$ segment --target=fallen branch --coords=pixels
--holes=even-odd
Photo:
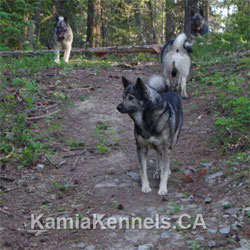
[[[0,175],[0,179],[5,181],[12,182],[16,180],[12,178],[10,178],[4,175]]]
[[[27,117],[28,120],[36,120],[46,118],[51,116],[59,112],[61,110],[57,110],[48,114],[38,116],[34,117]]]
[[[10,192],[19,188],[19,186],[13,188],[11,188],[4,190],[5,194],[7,192]]]
[[[70,171],[75,171],[77,163],[78,163],[79,159],[79,157],[77,157],[74,162],[70,168]]]
[[[66,160],[64,160],[60,162],[60,163],[54,166],[58,169],[66,163]]]
[[[78,54],[91,53],[97,56],[101,56],[106,54],[117,53],[139,53],[143,52],[146,53],[159,54],[161,50],[162,46],[160,45],[135,45],[131,46],[119,46],[107,47],[87,48],[80,48],[72,49],[71,54]],[[28,55],[43,54],[55,52],[54,50],[41,50],[37,51],[0,51],[0,56],[11,56]]]
[[[0,207],[0,212],[1,212],[11,217],[14,217],[14,215],[7,211],[1,208]]]
[[[45,232],[47,232],[47,230],[29,230],[18,228],[17,231],[18,231],[22,234],[24,235],[27,234],[35,236],[39,236],[41,234]]]
[[[86,151],[82,151],[84,152],[80,152],[73,154],[64,155],[63,158],[68,158],[82,155],[86,153]]]

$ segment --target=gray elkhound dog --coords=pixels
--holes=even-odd
[[[55,49],[56,53],[56,57],[55,61],[56,63],[60,63],[60,50],[63,49],[64,49],[64,60],[67,64],[68,63],[70,54],[72,48],[73,36],[72,30],[68,22],[66,17],[58,16],[60,17],[56,17],[56,22],[54,30],[53,39],[53,45],[52,45]]]
[[[191,62],[190,56],[189,55],[192,51],[192,45],[187,42],[187,38],[185,34],[181,33],[173,40],[168,41],[163,47],[161,53],[161,58],[163,74],[166,80],[166,84],[169,86],[174,86],[174,88],[181,88],[181,93],[182,97],[187,98],[186,88],[186,84],[189,73]]]
[[[166,93],[165,86],[165,81],[163,77],[157,76],[153,76],[149,81],[148,85],[143,83],[143,81],[138,77],[136,83],[132,83],[123,76],[122,80],[124,88],[123,101],[117,107],[118,111],[122,113],[126,113],[131,117],[134,122],[134,130],[140,167],[140,173],[142,185],[142,192],[147,193],[151,191],[147,175],[147,153],[150,148],[156,149],[157,155],[157,159],[158,163],[153,178],[160,178],[160,183],[158,195],[167,195],[167,184],[168,178],[171,173],[170,168],[170,154],[178,139],[182,125],[183,117],[181,99],[177,93],[170,91]]]
[[[201,14],[192,12],[191,15],[192,15],[191,22],[191,31],[192,35],[197,36],[203,35],[209,33],[209,27],[203,16]]]

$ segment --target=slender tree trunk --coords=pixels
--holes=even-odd
[[[173,10],[174,6],[173,0],[166,0],[166,27],[165,25],[166,29],[165,36],[166,41],[170,39],[174,36],[174,14]]]
[[[40,39],[40,22],[41,22],[40,18],[41,8],[42,0],[38,0],[37,3],[36,11],[35,16],[35,24],[36,28],[35,29],[36,40],[39,41]]]
[[[192,11],[197,12],[197,4],[198,0],[184,0],[184,2],[185,6],[184,4],[185,18],[184,27],[184,31],[189,39],[191,36],[191,18],[192,18],[191,14],[191,10],[194,10]]]
[[[209,18],[209,12],[210,14],[209,8],[210,10],[210,4],[209,0],[205,0],[204,9],[204,16],[206,21],[208,22]]]
[[[88,0],[88,8],[87,25],[87,35],[86,42],[88,46],[92,47],[93,45],[93,34],[94,18],[94,1],[92,0]]]
[[[93,47],[97,47],[101,45],[101,0],[95,0],[94,3],[94,17],[93,34]]]
[[[150,16],[151,26],[153,41],[153,43],[156,43],[156,37],[155,28],[154,21],[154,17],[153,13],[154,13],[152,2],[153,1],[149,0],[148,4],[149,6]]]
[[[164,26],[165,22],[165,8],[166,10],[165,5],[165,1],[162,1],[162,10],[161,8],[162,12],[161,25],[162,34],[161,35],[161,43],[164,43],[165,38],[164,34],[165,34],[164,30],[165,31],[164,27],[165,28]]]
[[[101,45],[101,0],[88,0],[88,9],[87,28],[87,37],[86,42],[92,47],[97,47]]]
[[[192,7],[190,3],[192,1],[188,0],[185,0],[185,4],[184,8],[185,12],[184,31],[188,38],[192,37],[191,36],[191,9]]]
[[[144,31],[144,25],[143,27],[144,22],[142,20],[142,14],[143,16],[142,9],[142,4],[140,3],[137,10],[135,10],[136,20],[138,21],[138,25],[140,30],[139,31],[139,39],[141,44],[146,44],[145,32]]]
[[[106,37],[105,22],[105,15],[103,11],[103,5],[101,8],[101,35],[102,45],[103,47],[106,46]]]

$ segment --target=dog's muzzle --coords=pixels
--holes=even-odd
[[[121,113],[125,113],[124,108],[122,103],[121,103],[117,106],[117,110]]]
[[[64,36],[65,32],[57,32],[57,36],[60,38],[64,38]]]

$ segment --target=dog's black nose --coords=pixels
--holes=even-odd
[[[122,112],[122,104],[121,103],[117,106],[117,110],[120,112]]]

